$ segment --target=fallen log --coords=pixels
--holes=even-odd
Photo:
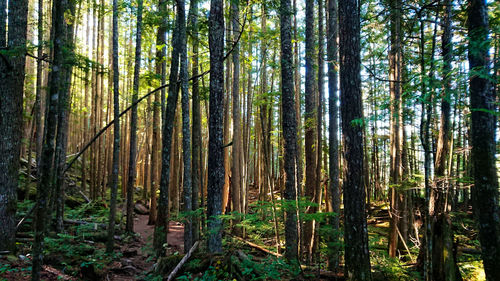
[[[263,247],[237,236],[232,236],[235,238],[256,249],[271,255],[278,257],[282,257],[282,255],[278,253],[270,251],[271,250],[266,249]]]
[[[188,252],[182,259],[179,263],[169,275],[167,279],[167,281],[172,281],[175,276],[184,263],[186,262],[199,245],[200,241],[197,241],[191,248]]]

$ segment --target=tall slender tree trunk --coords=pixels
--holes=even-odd
[[[168,96],[163,119],[162,150],[162,162],[160,186],[160,195],[158,205],[158,211],[154,234],[154,247],[157,255],[162,256],[165,254],[163,246],[167,241],[169,206],[169,199],[170,169],[170,165],[173,131],[178,100],[179,85],[178,86],[180,49],[180,43],[179,32],[181,18],[178,13],[172,39],[173,48],[170,69]]]
[[[160,128],[161,124],[160,120],[161,108],[161,102],[160,93],[155,93],[153,108],[153,138],[152,143],[151,166],[151,189],[150,191],[151,195],[150,212],[148,222],[149,225],[155,224],[157,217],[157,198],[156,194],[158,189],[159,179],[158,162],[160,147],[160,138],[161,130]],[[165,40],[166,26],[163,20],[158,28],[156,40],[156,52],[155,71],[157,75],[163,76],[164,72],[163,70],[164,66]],[[166,12],[166,0],[159,0],[158,7],[159,12],[163,13]]]
[[[119,74],[118,41],[119,37],[118,30],[118,0],[113,0],[112,29],[112,55],[113,85],[113,99],[114,119],[113,152],[111,178],[110,186],[111,190],[110,201],[110,212],[108,226],[108,234],[106,246],[106,252],[111,254],[114,250],[114,241],[115,227],[116,209],[117,193],[118,189],[119,171],[120,137],[120,124],[119,85]]]
[[[285,223],[285,256],[290,263],[298,264],[298,242],[297,219],[297,155],[297,122],[295,114],[296,107],[295,100],[292,43],[292,23],[291,21],[292,9],[290,0],[280,0],[280,6],[279,10],[280,22],[281,56],[281,86],[282,94],[281,98],[282,108],[282,124],[284,140],[284,158],[285,180],[285,191],[284,193],[286,218]]]
[[[239,214],[243,213],[241,206],[241,201],[240,197],[241,195],[242,181],[241,177],[242,161],[241,149],[242,151],[241,133],[240,92],[239,82],[240,84],[240,65],[239,42],[234,47],[232,55],[233,65],[233,78],[232,99],[233,104],[232,113],[233,125],[232,168],[232,178],[231,182],[232,186],[231,192],[232,198],[233,210]],[[234,43],[238,40],[240,27],[239,16],[239,0],[231,1],[233,33],[232,35]],[[236,235],[241,235],[241,227],[235,227],[234,231]],[[237,224],[241,221],[238,219],[233,223]]]
[[[191,140],[190,111],[188,83],[188,69],[187,46],[186,20],[184,0],[178,0],[178,12],[180,27],[179,27],[181,51],[180,58],[180,76],[182,95],[181,103],[182,105],[182,133],[183,139],[182,143],[183,151],[183,186],[184,210],[188,215],[184,227],[184,248],[186,254],[194,243],[193,238],[193,229],[192,218],[189,214],[192,210],[192,173],[191,166],[192,162],[191,149]]]
[[[60,99],[64,100],[68,90],[66,83],[66,71],[68,71],[68,59],[65,52],[67,47],[67,26],[65,22],[65,12],[69,4],[66,0],[64,1],[54,1],[52,13],[53,19],[53,28],[51,41],[53,41],[53,57],[52,66],[49,79],[49,94],[47,97],[47,113],[46,128],[42,153],[39,170],[39,180],[37,188],[37,204],[35,210],[35,240],[33,244],[33,251],[32,280],[40,280],[40,273],[43,262],[43,242],[46,230],[47,221],[51,216],[47,213],[50,209],[49,204],[51,200],[50,196],[53,191],[55,182],[55,175],[54,159],[56,155],[56,149],[55,149],[57,133],[59,107]]]
[[[390,23],[391,21],[390,50],[389,56],[390,72],[389,77],[391,101],[390,102],[390,115],[391,128],[390,139],[391,143],[390,156],[390,188],[389,192],[390,210],[390,214],[389,251],[389,257],[395,257],[398,244],[398,225],[401,214],[399,203],[400,192],[396,191],[401,181],[402,168],[402,135],[403,125],[401,90],[401,75],[402,65],[401,42],[401,0],[390,0]]]
[[[210,74],[209,121],[208,183],[207,189],[208,193],[207,204],[208,228],[209,233],[208,242],[208,251],[211,253],[217,253],[222,251],[222,222],[220,218],[222,201],[222,188],[224,184],[225,171],[223,163],[224,159],[223,136],[223,122],[224,68],[223,64],[224,58],[224,19],[223,0],[211,0],[209,23]]]
[[[489,85],[489,68],[488,61],[489,57],[488,24],[488,12],[486,0],[470,0],[468,6],[468,19],[469,53],[468,53],[470,69],[475,71],[471,73],[470,84],[471,136],[474,183],[472,200],[475,214],[478,219],[479,227],[479,238],[481,245],[483,262],[487,280],[500,280],[500,231],[500,221],[498,209],[498,180],[495,159],[496,148],[495,141],[495,119],[493,114],[495,97]]]
[[[339,145],[338,134],[338,119],[339,115],[338,110],[338,47],[337,43],[338,33],[338,4],[337,0],[328,0],[328,27],[327,44],[328,66],[328,84],[329,96],[328,100],[329,108],[329,189],[331,198],[332,210],[335,214],[331,220],[331,224],[334,232],[333,241],[339,239],[340,215],[340,196],[339,173],[339,160],[338,149]],[[339,261],[340,249],[333,249],[333,253],[330,259],[329,264],[330,268],[337,269],[339,265]]]
[[[59,97],[58,112],[58,124],[56,140],[56,153],[55,164],[56,172],[54,194],[54,198],[56,210],[56,232],[62,232],[63,228],[64,207],[65,179],[64,171],[66,167],[66,154],[68,139],[69,116],[71,111],[71,99],[70,94],[72,75],[72,64],[71,60],[74,56],[73,49],[73,33],[74,23],[70,21],[65,24],[65,49],[62,51],[66,61],[64,65],[63,81],[61,81],[63,89]],[[69,0],[67,4],[67,9],[65,13],[69,12],[71,16],[75,14],[75,1]]]
[[[201,150],[202,146],[201,131],[201,122],[200,99],[198,71],[199,66],[198,47],[199,49],[198,10],[198,0],[191,0],[190,6],[189,17],[192,39],[192,50],[193,54],[192,63],[192,76],[195,77],[192,82],[192,207],[193,211],[197,211],[200,206],[199,203],[199,194],[202,189],[202,155]],[[194,216],[192,221],[193,225],[193,241],[199,240],[200,221],[198,216]]]
[[[460,280],[458,269],[453,252],[453,234],[451,220],[448,213],[449,191],[449,183],[446,177],[446,173],[450,147],[450,116],[451,112],[450,101],[452,87],[450,78],[452,58],[453,58],[451,41],[452,37],[451,22],[452,0],[445,0],[444,4],[442,44],[443,66],[443,89],[441,97],[441,129],[440,127],[436,153],[435,172],[436,187],[431,189],[430,208],[432,238],[432,275],[434,280]]]
[[[346,277],[351,280],[371,280],[370,262],[366,216],[365,211],[365,192],[362,175],[363,169],[363,123],[358,122],[362,119],[362,102],[360,70],[361,66],[360,51],[360,19],[359,0],[344,0],[339,2],[340,68],[340,104],[341,110],[345,165],[344,170],[344,208],[345,228],[344,232]]]
[[[130,125],[130,148],[128,177],[127,194],[127,210],[126,231],[132,233],[134,230],[133,222],[134,210],[134,206],[133,197],[136,179],[137,153],[137,105],[132,107]],[[133,104],[138,100],[139,84],[139,78],[141,66],[142,38],[142,24],[143,0],[138,0],[136,35],[136,43],[134,69],[132,102]]]
[[[305,108],[304,119],[305,141],[305,168],[306,172],[305,185],[305,195],[309,203],[314,203],[315,193],[316,188],[317,142],[316,132],[317,126],[317,107],[315,89],[315,66],[314,59],[316,56],[315,51],[314,18],[314,0],[306,0],[306,33],[305,68],[306,73],[305,86]],[[304,223],[304,235],[302,240],[303,246],[303,252],[311,258],[313,241],[313,230],[314,220],[306,220]],[[317,209],[309,204],[306,208],[306,213],[313,214]]]
[[[9,29],[7,34],[6,27],[5,0],[0,0],[0,44],[0,48],[5,47],[9,50],[16,50],[9,56],[3,58],[0,63],[0,108],[0,129],[2,133],[0,137],[0,188],[0,250],[15,251],[15,231],[16,227],[15,216],[17,205],[17,197],[19,162],[22,135],[23,89],[25,74],[25,57],[24,48],[26,48],[28,0],[9,0]]]

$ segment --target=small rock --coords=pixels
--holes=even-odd
[[[139,214],[144,215],[149,214],[149,210],[142,204],[138,203],[136,203],[134,207],[135,212]]]

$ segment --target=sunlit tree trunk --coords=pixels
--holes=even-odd
[[[137,153],[137,105],[132,107],[130,125],[130,147],[128,179],[127,192],[127,210],[126,231],[132,233],[134,230],[134,223],[133,219],[134,213],[134,205],[133,198],[136,179]],[[137,3],[138,6],[137,11],[136,41],[133,84],[132,104],[136,102],[138,98],[139,88],[139,78],[141,66],[142,38],[142,24],[143,0],[138,0]]]
[[[220,218],[222,201],[222,188],[224,184],[225,170],[224,172],[223,126],[223,122],[224,68],[223,64],[224,58],[224,13],[222,0],[211,0],[209,23],[210,74],[209,119],[209,143],[208,158],[207,213],[209,237],[208,238],[208,251],[211,253],[217,253],[222,251],[222,222]]]

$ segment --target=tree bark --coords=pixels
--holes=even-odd
[[[192,63],[192,75],[194,77],[192,84],[192,164],[192,207],[193,211],[197,211],[199,207],[199,194],[202,189],[202,167],[202,154],[201,152],[202,144],[200,100],[199,83],[198,73],[199,63],[198,50],[199,46],[198,11],[198,0],[191,0],[190,7],[189,16],[192,39],[192,50],[193,54]],[[192,221],[193,225],[193,240],[195,241],[199,240],[200,221],[198,216],[194,216]]]
[[[495,97],[490,87],[488,62],[490,45],[488,39],[488,12],[486,0],[469,0],[468,5],[468,22],[469,50],[468,54],[470,69],[470,107],[472,112],[471,117],[471,133],[474,186],[472,190],[474,212],[479,222],[479,239],[481,244],[483,263],[487,280],[500,280],[500,275],[500,221],[498,209],[498,185],[497,170],[495,164],[495,155],[496,151],[495,140],[495,128],[494,107]]]
[[[224,27],[223,0],[211,0],[209,23],[210,74],[209,121],[208,183],[207,190],[208,191],[207,206],[208,228],[209,235],[208,240],[208,251],[211,253],[217,253],[222,251],[222,222],[220,218],[222,201],[222,188],[224,184],[225,171],[223,163],[224,159],[223,136],[223,123],[224,69],[223,63],[224,59]]]
[[[137,153],[137,105],[132,107],[130,125],[130,148],[128,177],[127,194],[127,210],[126,231],[130,233],[134,233],[134,224],[133,220],[134,212],[134,202],[133,198],[136,179]],[[138,100],[139,85],[140,81],[139,78],[141,66],[142,38],[142,24],[143,0],[138,0],[136,35],[136,43],[134,69],[132,102],[133,104]]]
[[[33,253],[32,280],[41,280],[40,272],[43,262],[43,242],[46,229],[47,221],[51,216],[48,214],[51,193],[53,192],[55,175],[54,159],[56,155],[55,147],[60,99],[64,100],[67,90],[65,76],[68,69],[68,60],[65,48],[68,47],[66,42],[67,28],[65,21],[65,13],[68,6],[68,1],[54,1],[52,13],[53,21],[53,34],[51,39],[53,42],[53,57],[52,66],[49,79],[49,94],[47,97],[47,112],[46,129],[39,170],[40,174],[37,189],[37,204],[35,210],[35,240],[33,246]]]
[[[329,188],[332,206],[332,210],[335,214],[331,221],[334,233],[333,240],[339,239],[340,215],[340,198],[339,169],[339,163],[338,146],[339,148],[338,131],[339,127],[338,120],[339,115],[338,108],[338,47],[337,43],[338,33],[338,4],[337,0],[328,0],[328,29],[327,44],[328,66],[328,84],[329,96],[328,100],[329,108]],[[340,249],[333,249],[333,253],[329,261],[329,265],[331,269],[337,269],[339,265],[339,261]]]
[[[157,255],[162,256],[165,254],[163,246],[167,241],[169,206],[170,163],[173,133],[173,127],[177,108],[179,87],[178,84],[179,71],[180,47],[179,29],[181,20],[178,13],[172,39],[172,56],[169,80],[169,89],[163,122],[162,147],[162,162],[160,186],[160,195],[158,205],[158,211],[154,234],[154,247]]]
[[[317,107],[315,89],[315,67],[314,59],[316,56],[315,50],[314,19],[314,0],[307,0],[305,14],[306,18],[305,61],[305,108],[304,119],[305,141],[305,168],[306,172],[305,183],[305,195],[309,204],[306,208],[306,213],[311,214],[315,212],[317,208],[310,205],[314,203],[316,185],[317,145],[316,128],[317,130]],[[304,223],[304,235],[302,240],[303,246],[302,251],[310,258],[312,253],[313,237],[313,230],[314,220],[306,220]]]
[[[0,188],[0,250],[15,251],[15,216],[17,205],[17,197],[19,162],[22,135],[23,89],[25,74],[25,53],[27,30],[28,0],[9,1],[9,19],[8,42],[6,40],[5,20],[6,22],[5,8],[6,0],[0,0],[0,21],[3,21],[0,25],[0,47],[6,46],[8,50],[13,51],[12,55],[1,55],[0,62],[0,103],[0,129],[2,133],[0,137]]]
[[[183,185],[184,211],[187,215],[184,227],[184,248],[187,252],[193,245],[193,228],[191,212],[192,212],[192,173],[191,166],[192,162],[191,151],[191,136],[189,100],[188,69],[187,46],[186,20],[184,0],[178,0],[178,15],[180,18],[179,22],[180,44],[181,51],[180,58],[180,75],[182,95],[181,103],[182,105],[182,131],[183,139],[182,143],[183,153]]]
[[[285,224],[285,256],[288,261],[294,264],[298,264],[298,244],[297,221],[297,161],[296,155],[297,147],[297,123],[295,111],[295,102],[294,79],[292,45],[292,25],[291,21],[292,9],[290,0],[280,0],[279,14],[280,18],[281,59],[281,81],[282,123],[284,142],[285,193],[284,194],[286,219]]]
[[[118,0],[113,0],[112,29],[112,58],[113,80],[113,100],[114,122],[113,149],[112,166],[110,188],[111,188],[110,201],[110,210],[107,242],[106,245],[106,252],[111,254],[114,250],[114,239],[115,227],[116,209],[117,193],[118,189],[120,142],[120,123],[119,86],[119,74],[118,41],[119,37],[118,28]]]
[[[365,207],[365,192],[362,175],[363,171],[363,127],[361,83],[360,69],[361,65],[360,50],[360,27],[359,0],[345,0],[339,2],[340,68],[340,101],[344,147],[344,195],[345,229],[344,234],[346,275],[349,280],[371,280],[370,262]]]
[[[240,55],[239,53],[240,49],[238,41],[240,27],[239,16],[239,0],[231,1],[233,33],[232,32],[233,42],[237,42],[234,47],[232,55],[233,63],[233,79],[232,98],[233,106],[232,110],[233,126],[232,166],[231,169],[232,178],[231,182],[232,186],[231,193],[232,197],[233,211],[238,213],[237,216],[242,213],[240,194],[241,196],[242,181],[241,177],[242,161],[241,162],[242,157],[241,152],[242,148],[241,139],[241,123],[240,102],[239,98],[240,92],[239,82],[240,78]],[[241,227],[234,227],[234,233],[239,236],[241,235]],[[237,219],[233,222],[237,224],[241,221]]]

